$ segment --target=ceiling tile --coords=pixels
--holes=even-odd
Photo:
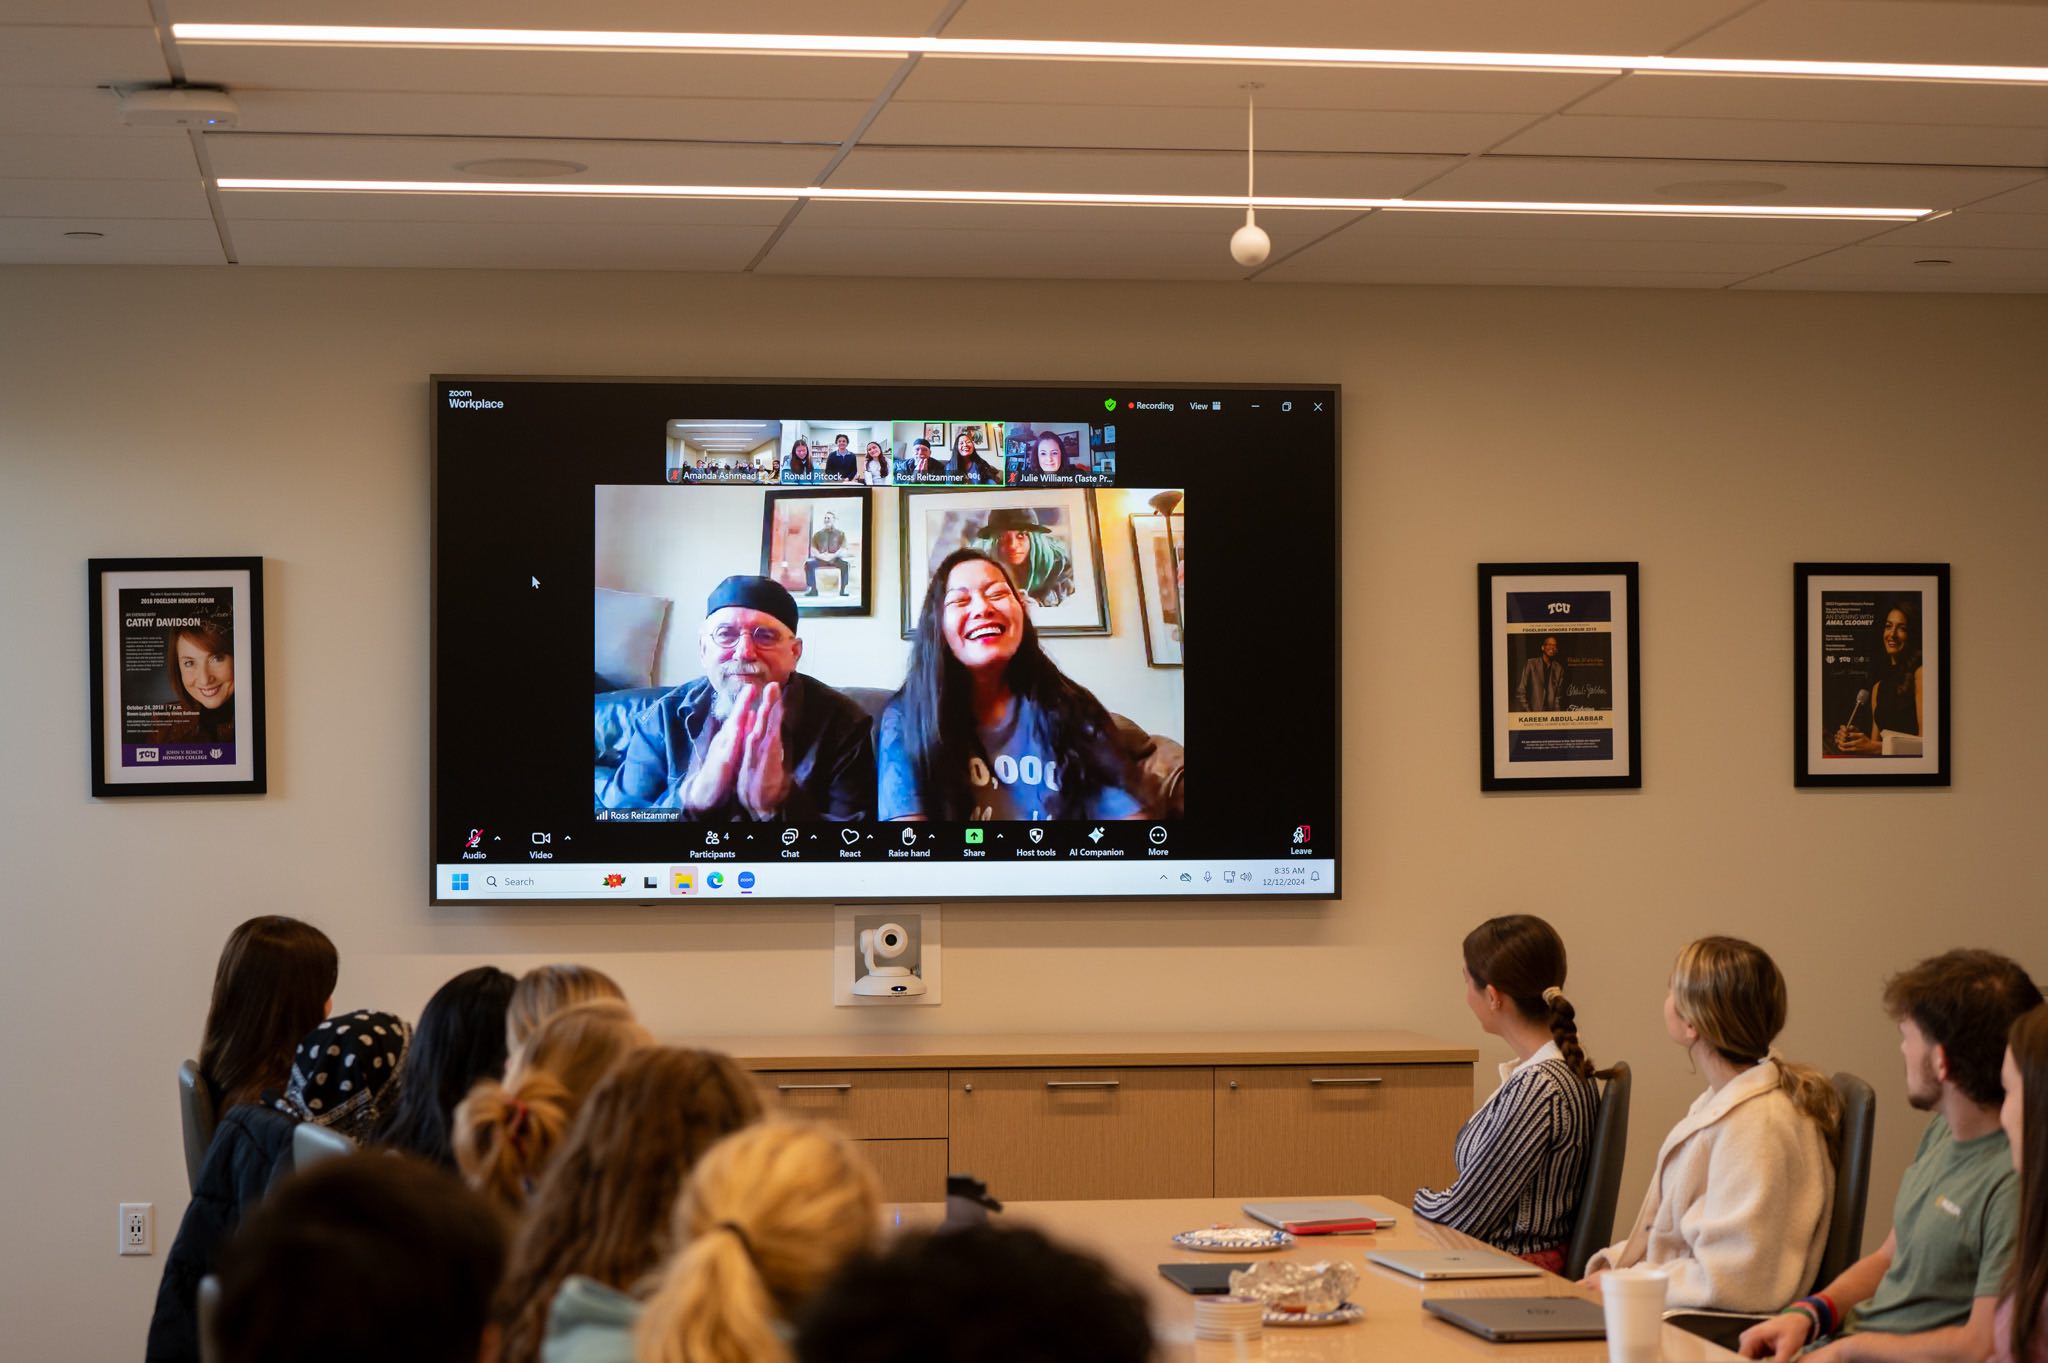
[[[1430,187],[1430,198],[1635,202],[1682,201],[1681,191],[1660,193],[1666,186],[1750,180],[1784,185],[1784,191],[1770,195],[1764,202],[1814,206],[1949,208],[2010,189],[2038,177],[2039,171],[2011,169],[1665,160],[1595,160],[1497,155],[1466,163]]]
[[[1241,208],[1183,208],[1083,206],[862,203],[823,201],[807,204],[798,222],[807,229],[842,228],[852,231],[1043,231],[1061,239],[1108,234],[1203,238],[1226,252],[1229,237],[1244,222]],[[1276,253],[1310,241],[1352,214],[1326,212],[1266,210],[1258,219],[1274,240]]]
[[[2005,0],[1974,4],[1966,0],[1765,0],[1677,50],[1683,55],[1859,61],[2032,65],[2048,66],[2048,6]]]
[[[1222,152],[1166,152],[1111,150],[1061,151],[1007,148],[856,148],[829,180],[833,186],[1203,194],[1242,194],[1246,166],[1241,154]],[[1383,197],[1398,195],[1457,164],[1454,158],[1284,154],[1258,158],[1259,192],[1280,195]]]
[[[1948,275],[1946,271],[1923,270],[1914,276],[1801,274],[1774,273],[1743,281],[1730,287],[1738,290],[1787,291],[2017,294],[2048,293],[2048,276],[2032,279],[1988,282],[1980,278]]]
[[[1924,223],[1911,224],[1886,233],[1879,239],[1882,244],[1927,247],[1949,246],[2048,249],[2048,213],[2028,214],[1967,210]]]
[[[1659,289],[1718,289],[1730,287],[1745,278],[1744,274],[1687,271],[1563,270],[1532,268],[1486,268],[1470,266],[1400,267],[1361,264],[1353,274],[1313,281],[1318,287],[1334,283]]]
[[[202,182],[196,173],[184,181],[160,180],[134,181],[76,179],[0,179],[0,203],[9,217],[205,218],[210,216]]]
[[[2044,176],[2016,189],[1980,200],[1971,206],[1977,212],[2048,214],[2048,176]]]
[[[1050,231],[1040,228],[937,229],[908,227],[812,227],[799,218],[757,270],[763,274],[914,277],[1233,280],[1246,273],[1229,257],[1227,233]]]
[[[1736,118],[1794,121],[1984,125],[1998,127],[2048,127],[2048,88],[2033,86],[1818,79],[1638,74],[1619,79],[1576,105],[1573,112],[1582,115]]]
[[[409,91],[433,93],[639,96],[756,99],[771,91],[809,99],[872,101],[903,63],[896,59],[837,59],[588,52],[424,50],[408,49],[190,46],[182,49],[190,80],[245,90]]]
[[[2009,249],[1982,247],[1932,247],[1879,243],[1846,247],[1809,259],[1780,273],[1806,275],[1853,275],[1866,277],[1913,278],[1931,274],[1990,283],[2008,280],[2037,280],[2048,284],[2048,249]],[[1949,266],[1934,268],[1920,266],[1915,262],[1932,257],[1950,260]]]
[[[922,33],[945,6],[942,0],[863,0],[856,6],[830,0],[751,0],[739,11],[727,0],[581,0],[569,11],[557,0],[349,0],[345,20],[338,17],[307,18],[305,22],[345,22],[369,25],[423,25],[457,27],[575,28],[584,30],[797,33],[889,34]],[[280,22],[277,0],[168,0],[173,22]]]
[[[1247,81],[1260,81],[1259,104],[1264,110],[1364,110],[1546,113],[1598,89],[1610,77],[1551,73],[1385,70],[1302,67],[1245,68],[1166,63],[1123,64],[982,59],[927,59],[919,61],[896,94],[895,100],[964,103],[1025,103],[1119,107],[1216,108],[1244,111]]]
[[[124,129],[118,120],[117,97],[112,91],[99,89],[87,84],[68,86],[37,86],[9,83],[0,85],[0,134],[118,134],[134,137],[185,139],[182,131],[171,129]]]
[[[1706,219],[1584,215],[1472,214],[1425,212],[1380,212],[1350,231],[1368,231],[1375,236],[1414,238],[1556,239],[1586,242],[1626,241],[1630,242],[1803,244],[1808,250],[1854,242],[1871,236],[1882,227],[1867,222],[1811,221],[1788,219]]]
[[[0,86],[92,86],[104,82],[166,82],[170,77],[151,27],[88,27],[51,25],[8,27],[0,41]]]
[[[0,134],[0,179],[37,179],[189,180],[200,174],[188,139],[184,134],[132,136],[118,133],[86,136]]]
[[[768,237],[768,228],[742,226],[666,227],[608,224],[570,228],[559,224],[496,223],[344,222],[266,220],[233,224],[232,233],[242,264],[259,265],[731,272],[742,269]]]
[[[2022,127],[1797,121],[1742,118],[1593,117],[1567,114],[1550,117],[1499,145],[1497,152],[1520,155],[1938,164],[1945,165],[2027,166],[2048,164],[2048,127]]]
[[[15,252],[40,253],[39,258],[52,263],[152,263],[141,257],[178,256],[176,263],[223,263],[218,236],[211,219],[119,219],[81,218],[0,218],[0,258],[12,258]],[[103,233],[101,240],[73,241],[63,236],[68,231],[95,231]]]
[[[1370,5],[1345,6],[1316,3],[1246,5],[1239,0],[1179,0],[1175,3],[1102,3],[1098,0],[969,0],[944,32],[952,37],[1026,37],[1098,40],[1495,50],[1645,53],[1664,50],[1741,8],[1740,0],[1662,0],[1652,5],[1633,0],[1549,0],[1539,5],[1520,0],[1378,0]]]
[[[558,141],[209,133],[206,144],[215,173],[220,177],[461,180],[470,177],[455,168],[461,163],[502,158],[569,160],[589,169],[557,182],[802,186],[810,184],[829,159],[831,148],[615,141]],[[487,173],[473,177],[485,180],[497,178]]]
[[[1783,265],[1814,252],[1814,243],[1696,240],[1589,240],[1571,237],[1473,237],[1377,232],[1377,218],[1351,227],[1266,270],[1260,276],[1277,282],[1340,281],[1354,277],[1363,268],[1396,268],[1617,272],[1705,273],[1744,276]]]
[[[134,27],[139,17],[146,19],[148,15],[147,0],[63,0],[9,0],[0,11],[0,28],[34,25]]]
[[[258,90],[239,93],[243,131],[517,137],[650,139],[668,141],[801,142],[840,144],[857,127],[872,100],[667,98],[647,96],[502,94]]]
[[[1186,107],[1100,103],[1046,103],[919,101],[896,99],[887,104],[864,136],[865,143],[973,146],[1127,147],[1243,150],[1246,130],[1243,108],[1222,105]],[[1529,124],[1528,114],[1285,109],[1268,107],[1259,112],[1256,142],[1261,151],[1403,152],[1466,155],[1489,147]]]

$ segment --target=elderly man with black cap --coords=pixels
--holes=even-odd
[[[709,596],[698,644],[705,675],[676,688],[646,709],[635,723],[623,760],[601,796],[607,809],[676,809],[696,821],[858,821],[873,815],[875,766],[870,720],[854,700],[795,669],[802,656],[797,603],[785,588],[764,576],[732,576],[720,583]]]

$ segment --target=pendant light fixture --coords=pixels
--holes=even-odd
[[[1255,91],[1262,86],[1255,82],[1246,84],[1248,109],[1247,136],[1247,202],[1245,223],[1230,238],[1230,254],[1240,266],[1253,267],[1263,263],[1270,254],[1271,242],[1267,233],[1256,224],[1254,203],[1255,199],[1254,156],[1255,124]]]

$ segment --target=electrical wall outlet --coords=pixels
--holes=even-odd
[[[118,1204],[118,1253],[122,1256],[153,1255],[154,1233],[153,1203],[139,1202]]]

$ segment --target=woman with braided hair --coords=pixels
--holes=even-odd
[[[1574,1008],[1563,992],[1567,958],[1561,938],[1543,918],[1513,914],[1483,922],[1463,939],[1463,967],[1466,1001],[1483,1030],[1504,1040],[1518,1058],[1500,1065],[1501,1086],[1462,1127],[1456,1142],[1457,1179],[1447,1190],[1418,1190],[1413,1203],[1417,1215],[1470,1234],[1553,1272],[1562,1272],[1594,1129],[1597,1101],[1592,1081],[1593,1067],[1579,1043]]]

